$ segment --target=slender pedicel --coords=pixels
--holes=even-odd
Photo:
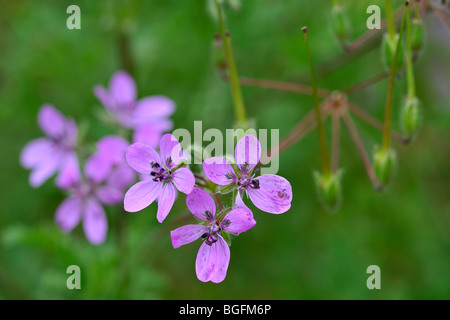
[[[361,138],[358,133],[356,126],[353,121],[349,113],[345,111],[342,115],[343,120],[348,130],[358,152],[360,156],[366,170],[368,176],[373,186],[376,190],[380,190],[383,188],[380,184],[377,179],[369,157],[365,149]]]
[[[387,96],[386,102],[386,106],[384,120],[384,127],[382,141],[382,150],[386,152],[390,147],[390,138],[392,106],[393,95],[394,79],[396,74],[397,62],[397,57],[398,59],[400,45],[403,34],[405,20],[406,14],[405,15],[406,9],[403,16],[399,35],[393,60],[392,59],[391,71],[389,81]],[[406,2],[405,6],[409,6],[409,2]]]
[[[395,31],[394,18],[393,13],[391,0],[385,0],[386,14],[387,23],[387,27],[388,33],[392,41],[395,37]]]
[[[382,132],[384,128],[383,123],[380,122],[375,118],[361,108],[354,104],[349,102],[348,105],[348,109],[358,117]],[[399,134],[393,131],[391,131],[391,136],[394,140],[403,145],[406,145],[410,143],[410,139],[405,138],[403,137]]]
[[[247,120],[245,108],[240,85],[239,78],[234,58],[230,39],[229,35],[225,30],[223,14],[221,6],[219,0],[215,0],[217,10],[218,14],[218,20],[219,24],[220,32],[224,46],[225,53],[227,65],[229,73],[231,88],[234,104],[236,116],[237,121],[240,125],[245,127],[247,123]]]
[[[332,168],[332,172],[335,173],[337,172],[339,164],[340,139],[340,114],[336,113],[332,113],[332,151],[331,156]]]
[[[410,7],[409,5],[406,9],[406,13],[407,37],[407,53],[406,51],[407,58],[407,69],[406,69],[408,89],[408,98],[412,99],[415,98],[415,82],[413,69],[412,48],[412,29],[411,22]]]
[[[322,164],[323,174],[327,175],[331,174],[331,170],[329,161],[328,150],[325,132],[322,120],[321,112],[318,99],[317,89],[315,76],[314,69],[311,57],[308,40],[307,33],[307,27],[303,27],[302,30],[304,37],[306,48],[310,72],[311,81],[313,89],[313,95],[314,107],[316,111],[316,115],[318,128],[319,139]]]

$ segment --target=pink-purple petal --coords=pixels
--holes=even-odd
[[[111,135],[102,138],[97,144],[98,154],[102,156],[108,162],[112,165],[116,165],[125,161],[125,152],[130,143],[123,138],[115,135]]]
[[[133,142],[140,142],[148,145],[154,148],[158,147],[162,134],[162,132],[157,126],[153,125],[143,125],[141,126],[140,126],[134,131],[133,136]]]
[[[259,181],[259,188],[257,189],[248,188],[247,192],[251,200],[256,207],[263,211],[275,214],[280,214],[289,210],[291,206],[292,196],[292,188],[289,182],[285,178],[275,175],[271,175],[262,175],[255,179]]]
[[[43,132],[48,136],[54,138],[60,138],[64,135],[65,131],[66,121],[65,117],[55,108],[51,105],[47,104],[42,106],[39,112],[38,117],[38,123]]]
[[[174,102],[170,99],[164,96],[151,96],[140,99],[136,104],[136,110],[134,114],[137,121],[142,124],[154,122],[156,120],[165,118],[170,116],[174,112],[175,108]]]
[[[102,156],[98,154],[94,154],[88,158],[85,165],[84,170],[85,175],[90,182],[97,184],[103,182],[108,176],[110,172],[110,167],[107,162]]]
[[[41,160],[33,169],[30,175],[29,182],[32,187],[37,187],[41,186],[44,182],[52,176],[58,171],[60,164],[61,156],[62,156],[60,152],[50,153],[45,155]]]
[[[197,255],[195,267],[196,267],[196,273],[199,280],[203,282],[213,281],[214,282],[221,282],[225,278],[230,258],[230,252],[228,246],[225,241],[221,236],[218,236],[218,240],[210,246],[205,241],[201,245]]]
[[[103,204],[108,205],[114,205],[118,204],[123,201],[124,195],[121,189],[116,188],[109,185],[103,185],[95,190],[94,193],[96,196]]]
[[[195,178],[193,174],[189,169],[185,168],[180,168],[175,171],[172,175],[172,180],[176,188],[181,192],[187,194],[191,193],[195,184]]]
[[[213,221],[214,216],[216,212],[216,205],[213,198],[209,194],[203,190],[198,188],[193,188],[192,192],[187,195],[186,200],[187,207],[194,216],[204,221]],[[208,217],[204,212],[208,212],[212,215]]]
[[[230,249],[226,241],[219,235],[218,238],[217,242],[213,244],[217,247],[217,255],[216,260],[217,258],[218,267],[215,276],[210,280],[215,283],[219,283],[223,281],[225,279],[230,260]]]
[[[153,170],[151,166],[152,162],[161,165],[161,161],[159,156],[157,152],[151,147],[143,143],[138,142],[133,144],[127,148],[126,153],[126,159],[129,165],[136,171],[143,174],[150,174]]]
[[[81,182],[81,174],[78,160],[77,156],[75,152],[69,152],[64,155],[60,164],[59,173],[56,180],[56,184],[59,188],[66,189],[73,187],[77,185]]]
[[[209,180],[218,185],[224,186],[234,182],[236,178],[233,168],[229,162],[223,158],[217,157],[213,157],[208,159],[203,162],[203,169],[206,176]]]
[[[136,212],[142,210],[148,206],[158,197],[161,190],[162,184],[161,182],[156,182],[151,179],[147,179],[137,183],[130,188],[125,195],[124,200],[124,207],[125,211],[132,212]]]
[[[33,140],[26,144],[21,153],[20,158],[20,162],[23,167],[27,169],[30,169],[36,165],[50,153],[54,150],[53,144],[51,140],[47,138],[38,138]]]
[[[171,209],[173,205],[175,200],[176,192],[175,187],[170,183],[166,183],[162,188],[162,189],[158,197],[158,204],[157,219],[161,224],[167,216]]]
[[[102,206],[96,199],[92,198],[86,198],[84,206],[83,227],[86,237],[91,244],[98,245],[104,242],[106,238],[108,226],[107,219],[106,215]]]
[[[256,225],[256,222],[251,211],[245,208],[237,208],[230,211],[224,218],[221,224],[222,228],[229,232],[237,234],[244,232],[250,229]]]
[[[238,166],[244,173],[249,171],[253,169],[259,162],[261,154],[261,146],[258,140],[255,136],[251,135],[247,135],[240,139],[237,144],[235,150],[235,161]],[[245,163],[246,169],[244,166]]]
[[[166,134],[161,137],[160,143],[160,153],[161,159],[165,164],[168,169],[173,168],[177,166],[183,158],[183,154],[181,146],[176,137],[171,134]]]
[[[63,201],[56,210],[55,219],[56,224],[60,227],[63,232],[69,232],[75,228],[78,224],[81,218],[82,214],[82,198],[77,197],[75,196],[71,196]]]
[[[242,208],[250,210],[245,204],[243,201],[241,194],[242,191],[240,189],[236,196],[234,208]]]
[[[181,246],[192,242],[196,240],[201,237],[204,233],[208,231],[208,227],[200,224],[195,225],[186,225],[176,229],[170,232],[172,244],[175,249]]]
[[[95,95],[106,109],[110,110],[114,110],[115,106],[114,100],[111,96],[110,93],[102,86],[99,85],[95,86],[93,90]]]
[[[110,81],[109,86],[110,93],[114,100],[120,105],[125,108],[131,107],[131,104],[135,102],[136,96],[136,87],[135,83],[133,79],[129,74],[124,71],[117,71],[112,77]]]
[[[135,181],[136,177],[136,173],[127,163],[123,163],[112,170],[106,182],[107,185],[114,187],[120,190],[122,190],[130,185]]]

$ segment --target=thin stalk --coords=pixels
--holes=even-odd
[[[420,14],[420,0],[416,0],[415,11],[416,17],[417,19],[421,19]]]
[[[348,103],[348,109],[357,116],[366,122],[382,132],[384,128],[383,124],[366,112],[361,108],[357,106],[352,103]],[[399,143],[403,145],[406,145],[410,143],[410,140],[408,139],[403,138],[402,136],[397,133],[393,131],[391,131],[391,137]]]
[[[226,34],[225,30],[223,14],[221,6],[218,0],[215,0],[217,10],[218,14],[218,19],[220,32],[224,46],[225,53],[230,79],[230,84],[232,93],[236,116],[236,118],[239,124],[245,126],[247,120],[245,108],[240,85],[239,78],[233,54],[230,37]]]
[[[448,32],[449,31],[450,33],[450,21],[446,16],[443,11],[437,8],[433,7],[432,8],[432,9],[435,14],[446,28]]]
[[[263,79],[259,79],[244,77],[240,77],[240,85],[264,88],[282,91],[298,93],[306,95],[312,96],[313,92],[312,87],[300,84],[295,83],[276,81]],[[324,98],[328,97],[331,93],[331,91],[324,89],[318,88],[318,93],[319,97]]]
[[[240,84],[244,86],[255,87],[276,90],[289,92],[293,92],[303,94],[308,96],[312,96],[314,90],[309,86],[304,86],[306,85],[291,82],[279,81],[241,77],[239,80]],[[328,97],[331,93],[331,91],[325,89],[317,88],[317,93],[319,97],[324,98]]]
[[[288,149],[309,134],[312,130],[316,128],[317,124],[315,110],[311,110],[287,135],[283,137],[278,146],[274,146],[261,161],[262,162],[267,163],[268,158],[274,155],[280,154]],[[320,108],[324,117],[324,120],[326,120],[329,114],[329,108],[326,104]]]
[[[395,37],[395,29],[394,18],[393,13],[392,4],[391,0],[385,0],[386,11],[387,27],[388,33],[391,40],[393,40]]]
[[[303,26],[302,30],[304,37],[307,55],[310,72],[311,82],[313,89],[313,96],[314,106],[316,113],[317,122],[321,157],[323,173],[327,175],[331,174],[331,170],[329,161],[328,150],[325,132],[324,126],[322,120],[321,112],[318,99],[317,87],[316,82],[314,68],[310,52],[307,33],[307,28]]]
[[[369,40],[378,34],[386,27],[387,23],[387,19],[383,19],[381,22],[381,28],[379,29],[375,29],[369,30],[367,31],[358,38],[351,43],[343,47],[347,51],[352,51],[359,48],[361,46]],[[401,16],[401,8],[396,10],[393,14],[394,18],[394,21]]]
[[[339,114],[335,112],[333,113],[332,114],[332,151],[331,155],[332,169],[333,173],[336,173],[338,169],[339,162],[340,140],[340,114]]]
[[[407,67],[406,72],[407,76],[408,92],[408,97],[411,99],[415,97],[415,82],[413,69],[412,48],[411,39],[412,35],[411,24],[410,5],[406,8],[406,12],[407,18],[406,16],[407,32]]]
[[[384,120],[384,127],[382,141],[382,150],[385,151],[389,150],[390,146],[390,136],[392,112],[393,98],[393,94],[394,80],[396,73],[397,61],[399,53],[400,44],[402,39],[403,32],[405,19],[406,16],[404,12],[403,16],[400,31],[399,37],[397,42],[393,60],[392,61],[391,71],[389,80],[387,96],[386,100],[386,104]],[[405,4],[408,5],[408,2]]]
[[[390,73],[389,71],[383,71],[359,83],[347,88],[343,90],[342,89],[342,93],[349,95],[362,90],[384,79],[388,77]]]
[[[358,153],[361,159],[366,170],[368,176],[373,186],[377,190],[381,190],[381,186],[377,179],[369,157],[365,149],[361,138],[357,130],[356,126],[348,112],[344,112],[342,115],[343,120],[345,124],[354,143]]]
[[[219,213],[222,212],[223,208],[223,206],[219,196],[217,195],[219,194],[214,193],[213,196],[218,206],[218,211]],[[234,200],[236,198],[233,198],[233,202]]]

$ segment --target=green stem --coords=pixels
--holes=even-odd
[[[325,132],[322,120],[320,107],[319,105],[317,87],[314,69],[311,57],[308,40],[307,33],[307,28],[303,26],[302,30],[304,37],[306,47],[307,55],[309,66],[310,71],[311,83],[313,90],[313,96],[314,106],[316,114],[319,138],[321,157],[323,172],[326,176],[331,174],[331,169],[329,161],[327,144]]]
[[[384,127],[382,141],[382,150],[386,152],[390,148],[391,126],[393,95],[394,80],[396,73],[397,61],[399,53],[400,44],[402,39],[405,19],[406,15],[405,16],[406,10],[405,11],[402,20],[401,25],[400,32],[396,46],[394,57],[392,61],[391,71],[389,80],[387,96],[386,102],[386,106],[384,120]],[[405,4],[408,5],[408,2]]]
[[[415,96],[415,82],[413,69],[412,52],[412,48],[411,39],[412,35],[411,24],[410,10],[410,6],[409,5],[406,9],[407,31],[407,67],[406,74],[407,72],[408,93],[408,97],[410,98],[414,98]]]
[[[225,30],[223,14],[221,6],[218,0],[215,0],[216,5],[218,14],[218,20],[219,24],[220,32],[224,46],[231,87],[237,122],[238,120],[239,125],[246,126],[247,120],[245,108],[242,96],[241,87],[240,88],[239,78],[234,58],[230,39]]]
[[[386,9],[387,29],[391,40],[394,40],[395,36],[395,31],[394,18],[393,13],[391,0],[385,0],[386,8]]]

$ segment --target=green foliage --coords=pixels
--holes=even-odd
[[[335,215],[326,214],[317,201],[311,170],[319,163],[317,134],[311,134],[281,155],[279,174],[289,179],[293,188],[292,209],[279,216],[261,212],[247,201],[257,222],[255,228],[234,238],[228,277],[219,285],[197,281],[194,264],[200,240],[176,250],[171,247],[169,232],[179,226],[179,219],[186,216],[185,196],[180,194],[164,224],[157,223],[155,204],[139,213],[126,214],[120,210],[108,210],[109,229],[107,243],[97,247],[87,243],[80,225],[70,234],[61,234],[54,222],[54,213],[65,196],[49,181],[39,189],[28,187],[28,173],[18,163],[20,151],[27,142],[41,135],[36,122],[37,111],[43,103],[51,103],[79,124],[86,121],[89,125],[84,140],[94,142],[103,135],[113,133],[115,128],[104,125],[95,115],[102,109],[92,92],[94,84],[106,84],[113,72],[121,68],[117,45],[117,29],[125,26],[130,37],[139,97],[154,94],[168,95],[177,103],[177,110],[173,117],[175,128],[193,129],[193,120],[202,120],[204,128],[231,129],[234,117],[229,87],[218,77],[210,45],[218,28],[208,15],[205,1],[77,1],[82,15],[82,30],[69,30],[65,27],[67,2],[56,0],[40,1],[2,1],[0,13],[0,168],[0,298],[59,299],[356,299],[448,299],[450,295],[449,182],[450,178],[448,108],[449,104],[450,40],[436,19],[426,20],[427,38],[417,69],[417,95],[425,106],[423,130],[411,147],[398,147],[399,170],[395,182],[385,194],[374,192],[348,135],[343,135],[340,162],[346,173],[342,183],[343,203]],[[335,41],[329,19],[331,1],[260,1],[241,1],[240,11],[226,10],[239,75],[309,83],[308,67],[298,27],[307,25],[320,88],[337,89],[352,85],[377,73],[383,68],[379,47],[344,64],[346,55]],[[281,138],[312,108],[310,96],[245,87],[243,93],[248,115],[262,128],[279,128]],[[380,83],[350,98],[380,120],[384,110],[386,82]],[[347,17],[354,38],[366,31],[366,1],[345,1]],[[366,289],[366,267],[373,264],[380,265],[382,290]],[[66,268],[73,263],[81,267],[81,290],[68,290]],[[369,146],[380,140],[380,132],[360,122],[358,126]],[[400,106],[403,94],[399,89],[394,105]],[[399,79],[397,88],[404,88],[404,79]],[[383,6],[384,0],[374,0],[373,4]],[[402,1],[394,1],[394,7],[402,6]]]

